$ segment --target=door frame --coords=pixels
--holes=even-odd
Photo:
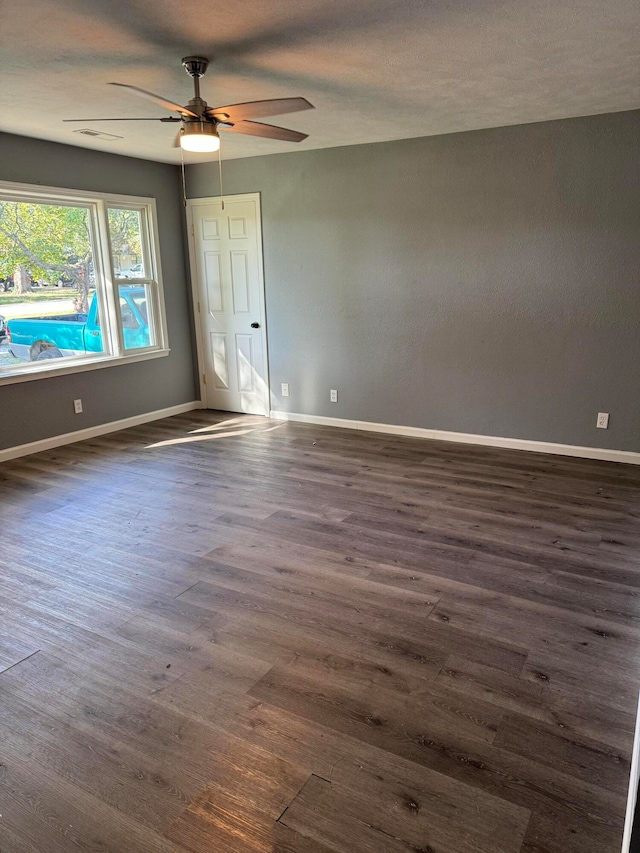
[[[207,408],[207,390],[204,367],[205,363],[201,321],[200,299],[197,276],[198,272],[194,226],[194,212],[198,207],[222,201],[221,195],[208,197],[188,199],[186,207],[187,230],[193,316],[195,332],[199,386],[202,408]],[[223,196],[225,201],[254,201],[256,209],[256,223],[258,234],[258,258],[260,325],[265,361],[265,379],[268,409],[267,418],[271,409],[270,376],[266,321],[266,300],[264,274],[262,222],[261,211],[261,194],[256,192]]]

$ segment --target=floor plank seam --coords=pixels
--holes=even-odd
[[[20,664],[23,663],[42,651],[42,649],[38,649],[33,652],[20,660],[12,664],[4,669],[0,671],[0,677],[5,673],[9,672]]]
[[[173,595],[173,600],[177,600],[181,596],[185,594],[202,582],[202,579],[199,579],[192,584],[186,589],[181,591],[181,592],[174,596]]]

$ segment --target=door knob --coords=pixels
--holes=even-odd
[[[251,324],[251,328],[257,329],[260,328],[260,324],[258,322],[254,322],[252,323]]]

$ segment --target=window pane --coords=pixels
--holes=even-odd
[[[142,245],[142,224],[140,211],[127,209],[109,208],[108,215],[112,253],[113,266],[116,277],[121,278],[147,278],[144,263]]]
[[[96,322],[100,310],[95,285],[89,214],[88,208],[0,200],[0,318],[0,367],[13,368],[19,364],[34,361],[40,362],[104,351],[102,337]]]
[[[125,349],[134,349],[155,346],[156,344],[153,317],[152,284],[141,284],[129,285],[119,284],[118,289],[118,301]]]

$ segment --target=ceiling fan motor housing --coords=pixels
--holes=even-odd
[[[182,118],[183,122],[191,122],[214,121],[204,114],[208,107],[207,103],[201,97],[197,96],[189,100],[187,103],[188,108],[197,114],[198,117],[195,117],[187,115],[183,115]]]

